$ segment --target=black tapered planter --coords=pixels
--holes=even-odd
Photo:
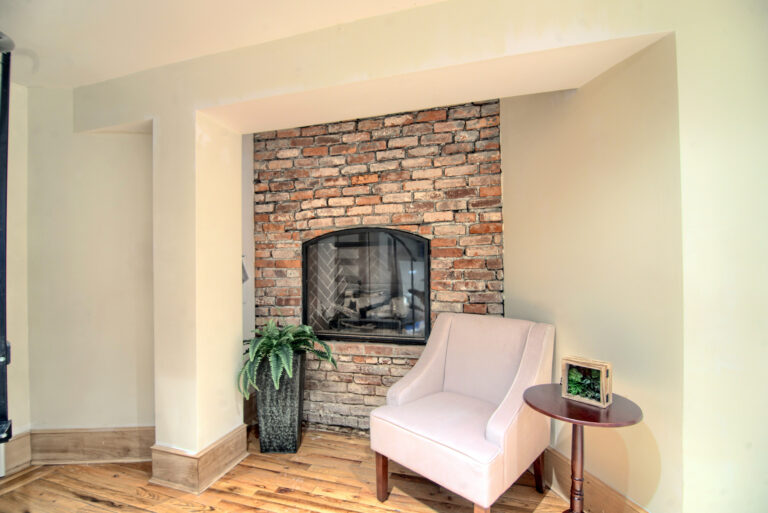
[[[256,393],[260,448],[262,453],[297,453],[301,440],[301,425],[303,409],[303,396],[306,352],[296,352],[293,358],[293,378],[289,378],[284,371],[281,377],[279,390],[275,390],[270,371],[268,358],[261,361],[257,369],[256,380],[259,389]]]

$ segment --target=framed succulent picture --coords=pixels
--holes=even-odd
[[[612,404],[612,371],[610,362],[565,356],[562,360],[562,376],[561,380],[562,388],[561,396],[565,398],[604,408]]]

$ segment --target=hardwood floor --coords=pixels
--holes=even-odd
[[[310,431],[305,433],[300,451],[291,455],[259,454],[257,445],[251,445],[251,455],[199,496],[149,484],[151,463],[68,465],[33,467],[0,481],[0,513],[55,513],[72,512],[95,513],[115,512],[136,513],[244,512],[261,511],[276,513],[378,513],[411,512],[468,513],[473,510],[470,503],[390,461],[390,496],[386,503],[379,503],[376,498],[374,455],[366,438],[343,434]],[[513,512],[560,513],[568,505],[549,490],[543,495],[536,492],[533,475],[526,473],[492,507],[493,512]]]

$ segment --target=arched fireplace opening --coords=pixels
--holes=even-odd
[[[304,242],[302,246],[303,322],[313,327],[318,336],[324,339],[377,342],[424,344],[429,334],[430,323],[429,246],[428,239],[403,231],[382,228],[368,227],[335,231]]]

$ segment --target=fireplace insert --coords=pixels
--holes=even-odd
[[[326,339],[424,344],[429,334],[430,323],[429,270],[429,240],[407,232],[381,228],[356,228],[332,232],[305,242],[302,247],[303,305],[303,322],[311,326],[320,338]]]

